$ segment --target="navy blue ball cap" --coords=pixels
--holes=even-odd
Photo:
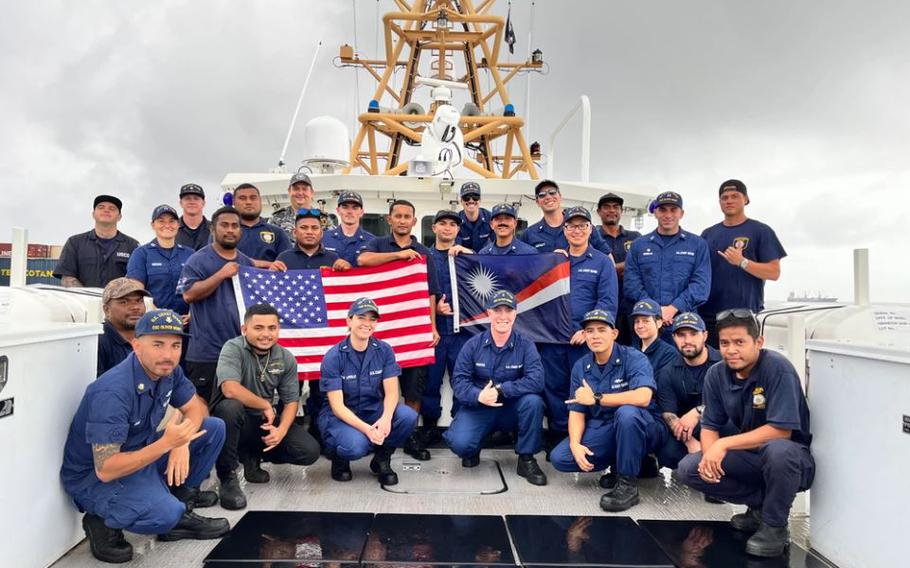
[[[631,316],[643,316],[662,317],[661,306],[656,301],[646,298],[635,303],[631,312]]]
[[[534,193],[536,199],[537,194],[544,190],[548,188],[555,188],[558,192],[560,188],[554,180],[544,179],[535,186]]]
[[[499,215],[507,215],[517,219],[517,212],[515,208],[511,204],[507,203],[501,203],[494,206],[491,211],[491,218],[494,218]]]
[[[652,213],[659,207],[663,205],[674,205],[683,208],[683,200],[680,194],[672,191],[667,191],[659,194],[651,203],[649,207],[649,212]]]
[[[584,207],[578,206],[568,208],[564,212],[564,224],[569,222],[571,219],[580,217],[585,219],[586,221],[591,222],[591,215],[589,211]]]
[[[481,194],[481,188],[478,182],[471,181],[463,183],[460,189],[460,196],[463,200],[463,198],[469,195],[475,195],[479,197]]]
[[[135,327],[135,336],[140,337],[147,335],[177,335],[184,336],[189,335],[184,332],[182,320],[180,316],[172,310],[166,309],[156,309],[148,312],[140,318]]]
[[[680,329],[686,328],[701,332],[706,331],[706,325],[702,318],[696,312],[683,312],[674,317],[672,324],[672,331],[675,332]]]
[[[194,183],[189,183],[182,186],[179,191],[179,197],[181,198],[187,195],[196,195],[204,199],[205,195],[204,191],[202,187]]]
[[[605,204],[610,203],[616,203],[623,207],[624,203],[624,199],[618,195],[611,192],[606,194],[605,194],[599,198],[597,207],[600,208]]]
[[[297,183],[303,183],[312,187],[312,183],[309,176],[304,173],[295,173],[290,179],[289,183],[289,187]]]
[[[358,205],[363,206],[363,201],[362,196],[358,193],[351,191],[344,191],[339,194],[338,199],[338,204],[339,206],[344,203],[354,203]]]
[[[371,299],[366,297],[362,297],[353,302],[348,311],[348,317],[352,317],[356,315],[364,315],[371,312],[375,314],[378,319],[380,315],[378,305]]]
[[[118,211],[122,211],[122,201],[118,198],[114,196],[102,194],[95,197],[93,204],[93,209],[97,207],[101,203],[109,203],[114,205],[117,207]]]
[[[154,221],[164,215],[171,214],[175,219],[179,219],[179,216],[176,210],[172,207],[166,204],[163,204],[156,207],[153,211],[151,220]]]
[[[599,308],[586,312],[581,323],[583,329],[589,322],[600,322],[609,325],[610,327],[615,328],[615,321],[611,312],[600,309]]]
[[[507,290],[499,290],[494,292],[487,302],[486,309],[494,309],[500,306],[505,306],[511,309],[517,309],[517,301],[513,293]]]
[[[460,216],[457,212],[450,210],[442,209],[444,210],[440,210],[435,214],[433,222],[434,224],[438,222],[443,219],[451,219],[459,225],[463,224]]]

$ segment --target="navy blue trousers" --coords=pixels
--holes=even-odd
[[[575,346],[568,344],[538,343],[537,348],[541,358],[544,370],[545,388],[543,395],[546,405],[546,413],[549,429],[564,432],[568,431],[568,408],[565,402],[570,396],[571,371],[576,361],[589,351],[585,345]]]
[[[441,389],[446,371],[451,379],[457,357],[468,337],[464,334],[459,333],[452,335],[441,335],[440,340],[435,349],[435,363],[429,366],[426,387],[423,396],[421,408],[421,416],[426,420],[437,421],[441,416],[442,411],[441,396]],[[457,400],[453,398],[452,415],[457,411],[458,405]]]
[[[755,450],[730,450],[721,463],[725,474],[719,483],[707,483],[699,476],[697,468],[702,458],[701,452],[688,455],[680,462],[677,473],[682,482],[699,491],[731,503],[743,504],[753,508],[761,508],[763,520],[770,526],[781,527],[787,524],[791,506],[796,494],[809,488],[814,478],[815,464],[808,447],[784,438],[771,441]]]
[[[616,408],[613,418],[607,420],[591,419],[587,423],[580,442],[595,454],[587,458],[594,466],[595,472],[615,464],[618,475],[637,477],[640,471],[642,458],[663,444],[668,434],[666,427],[655,419],[653,415],[646,409],[630,405],[626,405]],[[569,447],[569,439],[565,438],[551,453],[550,460],[555,469],[565,472],[576,472],[580,471]]]
[[[367,436],[358,430],[336,417],[329,407],[325,407],[319,416],[319,427],[324,447],[330,455],[336,455],[343,459],[351,461],[359,459],[370,453],[374,446]],[[396,408],[393,415],[390,433],[385,440],[383,446],[395,448],[403,446],[406,439],[410,436],[417,424],[417,413],[409,407],[399,404]],[[367,423],[372,425],[382,414],[381,406],[376,412],[370,415],[359,417]]]
[[[107,483],[101,482],[93,473],[87,483],[85,489],[72,497],[80,509],[103,518],[108,527],[143,534],[162,534],[171,530],[177,523],[185,511],[185,505],[172,495],[166,484],[165,476],[169,454],[165,454],[155,462],[138,471]],[[206,434],[190,443],[190,470],[185,486],[198,488],[208,476],[221,450],[225,437],[225,427],[222,419],[209,417],[204,419],[201,429],[206,430]]]
[[[452,451],[460,457],[468,457],[476,455],[480,452],[483,438],[493,431],[518,431],[517,443],[514,450],[520,455],[534,454],[540,451],[542,443],[542,421],[544,413],[544,402],[538,394],[527,394],[520,397],[505,400],[502,407],[476,406],[462,406],[444,436]]]

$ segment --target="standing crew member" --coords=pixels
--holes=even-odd
[[[203,188],[196,184],[191,183],[181,186],[179,193],[179,201],[183,214],[180,219],[180,227],[176,239],[177,243],[196,251],[209,244],[211,232],[211,222],[204,217],[205,195]]]
[[[772,228],[765,224],[746,217],[745,206],[750,203],[745,184],[733,178],[722,183],[719,189],[719,203],[724,216],[724,221],[704,230],[701,235],[707,243],[711,262],[712,277],[710,294],[707,301],[698,309],[706,323],[709,343],[717,348],[717,335],[714,328],[717,313],[725,309],[747,308],[757,313],[764,309],[764,287],[767,280],[776,281],[780,276],[780,260],[786,256],[786,252]]]
[[[190,327],[191,339],[186,355],[186,367],[187,375],[196,387],[199,394],[207,403],[211,400],[216,378],[217,361],[224,343],[240,334],[240,321],[232,279],[238,272],[240,266],[253,266],[252,260],[237,250],[241,234],[239,213],[233,207],[224,207],[213,213],[212,224],[213,243],[194,253],[184,266],[177,290],[190,306]]]
[[[492,295],[486,306],[491,323],[488,330],[468,340],[458,357],[452,377],[453,392],[460,404],[459,411],[444,436],[452,451],[462,458],[463,467],[472,468],[478,466],[482,440],[493,431],[518,431],[518,436],[515,450],[518,455],[517,474],[533,485],[547,485],[547,478],[534,457],[542,446],[542,423],[544,404],[541,395],[543,388],[543,369],[539,355],[532,342],[524,338],[513,329],[517,313],[517,302],[514,295],[506,290],[500,290]]]
[[[391,469],[390,460],[395,448],[400,447],[413,432],[417,423],[417,413],[407,406],[399,404],[399,377],[401,370],[395,360],[394,352],[389,344],[373,337],[380,310],[370,298],[358,298],[349,308],[347,320],[350,335],[327,352],[321,365],[321,391],[326,394],[324,406],[319,416],[319,423],[327,453],[332,457],[331,475],[334,480],[343,482],[352,480],[350,461],[360,459],[374,449],[375,453],[370,465],[371,471],[376,474],[381,485],[394,485],[398,483],[397,474]]]
[[[367,243],[375,236],[362,228],[362,218],[364,214],[362,198],[360,194],[350,191],[340,192],[336,211],[340,222],[339,226],[325,230],[322,242],[326,250],[333,252],[353,266],[356,266],[357,257],[365,248]]]
[[[815,475],[815,463],[810,451],[811,441],[809,411],[796,370],[783,355],[764,349],[758,321],[748,309],[733,309],[717,314],[720,350],[725,364],[712,366],[705,377],[701,437],[702,451],[687,456],[679,463],[678,474],[681,482],[718,499],[748,506],[747,512],[732,516],[731,523],[734,529],[746,532],[756,531],[744,546],[747,554],[768,557],[781,555],[789,542],[788,517],[796,493],[810,488]],[[733,435],[722,435],[721,430],[729,424],[736,430]]]
[[[593,310],[584,316],[583,324],[587,346],[592,351],[576,362],[572,372],[572,398],[566,401],[569,406],[569,436],[551,452],[551,464],[559,471],[570,472],[603,470],[609,465],[616,468],[618,475],[615,484],[600,500],[601,509],[610,512],[625,511],[640,501],[637,483],[643,457],[663,444],[667,431],[660,421],[655,400],[657,386],[646,358],[637,350],[614,343],[617,334],[612,313],[604,310]]]
[[[102,306],[104,314],[103,333],[99,336],[98,346],[97,377],[124,360],[133,352],[132,342],[136,324],[146,312],[144,298],[150,295],[138,281],[123,277],[112,280],[105,288],[102,294]]]
[[[289,205],[276,212],[268,219],[268,223],[282,229],[292,244],[294,239],[295,221],[297,212],[302,209],[309,209],[314,208],[314,190],[309,176],[304,173],[296,173],[290,178],[288,189]]]
[[[667,330],[678,312],[694,311],[707,299],[711,284],[711,268],[707,245],[702,238],[681,228],[679,223],[684,214],[682,197],[676,192],[663,192],[651,203],[651,210],[657,218],[658,228],[634,241],[628,253],[624,275],[624,294],[632,303],[647,298],[655,299],[661,308],[661,318]],[[671,334],[667,331],[662,336],[672,346]]]
[[[516,209],[509,203],[500,203],[492,208],[490,226],[495,236],[477,253],[484,255],[535,254],[539,253],[534,247],[516,238],[515,234],[518,221]]]
[[[527,227],[525,231],[520,235],[519,239],[535,248],[539,252],[552,252],[556,250],[565,250],[569,247],[564,232],[565,217],[561,202],[562,198],[560,190],[555,181],[549,180],[543,180],[535,186],[535,200],[543,215],[541,221]],[[591,231],[589,237],[591,246],[607,254],[611,254],[597,231]]]
[[[262,205],[259,189],[251,184],[245,183],[238,186],[233,193],[234,205],[240,216],[242,233],[240,241],[237,247],[241,252],[253,260],[256,267],[261,268],[270,268],[271,264],[277,257],[281,253],[292,248],[292,243],[284,229],[268,223],[261,217]]]
[[[208,417],[207,408],[179,367],[183,327],[179,315],[169,310],[157,310],[146,313],[137,323],[133,345],[135,352],[88,386],[71,424],[65,444],[61,477],[64,488],[81,511],[85,511],[83,525],[93,556],[102,561],[120,563],[129,561],[134,551],[122,531],[158,535],[160,540],[220,538],[231,530],[227,520],[200,517],[192,509],[214,505],[218,499],[213,492],[199,492],[199,486],[208,475],[224,442],[224,424],[220,419]],[[176,412],[163,431],[155,432],[169,405],[180,410],[182,421]]]
[[[363,266],[377,266],[398,260],[415,260],[422,256],[426,258],[429,295],[429,306],[433,340],[428,347],[435,347],[439,341],[435,318],[436,314],[436,304],[442,293],[433,255],[411,233],[417,221],[414,205],[406,200],[395,200],[390,204],[387,218],[392,234],[388,236],[378,237],[369,242],[358,258],[358,265]],[[419,413],[426,386],[428,366],[405,368],[401,374],[401,386],[405,404]],[[422,439],[416,432],[405,443],[404,452],[421,461],[429,460],[431,456]]]
[[[148,243],[137,248],[133,253],[127,266],[127,277],[140,281],[150,293],[157,308],[170,309],[181,315],[185,324],[188,322],[189,306],[176,290],[183,267],[195,251],[191,248],[184,246],[176,242],[179,226],[177,211],[167,205],[160,205],[153,210],[151,225],[157,237]]]
[[[229,340],[221,351],[217,369],[219,391],[212,406],[212,414],[225,421],[226,441],[215,465],[220,482],[220,500],[223,508],[235,510],[245,508],[247,502],[234,471],[242,461],[246,481],[252,483],[267,483],[271,475],[259,466],[264,459],[277,464],[311,465],[319,458],[319,444],[295,421],[300,395],[298,384],[296,359],[288,350],[277,344],[280,326],[278,312],[269,304],[257,304],[249,307],[245,313],[242,336]],[[273,402],[277,391],[280,413],[277,417]]]
[[[117,227],[118,223],[122,218],[122,201],[116,197],[108,195],[99,195],[94,200],[92,217],[94,221],[94,228],[87,232],[71,236],[67,239],[53,273],[53,277],[60,278],[64,287],[92,287],[103,288],[112,280],[126,275],[128,262],[132,253],[139,245],[136,240],[120,232]]]
[[[620,224],[624,202],[623,198],[613,193],[607,193],[599,198],[597,212],[601,220],[601,225],[597,231],[603,239],[607,249],[611,252],[617,270],[619,296],[617,317],[616,322],[619,335],[617,340],[624,345],[631,345],[633,334],[629,320],[629,313],[634,302],[626,300],[623,291],[623,280],[626,256],[634,240],[642,235],[638,231],[627,230]]]
[[[471,180],[463,184],[460,189],[460,196],[463,208],[459,215],[461,222],[457,244],[475,251],[482,249],[490,239],[491,235],[490,221],[491,217],[491,212],[480,206],[481,196],[481,189],[479,183]]]

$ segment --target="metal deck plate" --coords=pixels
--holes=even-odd
[[[382,486],[385,490],[393,493],[410,494],[486,495],[501,493],[508,490],[497,460],[482,457],[477,467],[466,469],[461,466],[461,459],[454,455],[436,452],[430,461],[420,462],[406,455],[399,454],[392,457],[392,468],[398,473],[399,483],[393,486]]]

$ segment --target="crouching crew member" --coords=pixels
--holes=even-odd
[[[154,310],[145,314],[136,325],[132,354],[88,386],[72,422],[65,445],[61,477],[64,488],[81,511],[85,511],[83,525],[94,557],[106,562],[128,562],[132,557],[132,546],[124,539],[123,530],[144,534],[156,534],[163,540],[219,538],[229,531],[228,520],[206,518],[193,513],[193,508],[214,505],[218,499],[213,492],[199,492],[199,486],[208,475],[224,442],[224,424],[220,419],[208,417],[207,408],[178,365],[184,333],[180,316],[171,310]],[[155,432],[169,405],[180,409],[183,420],[176,413],[161,432]]]
[[[796,493],[809,489],[814,478],[815,466],[810,450],[809,411],[796,370],[786,358],[776,352],[764,350],[758,321],[749,309],[735,309],[717,313],[717,328],[724,365],[714,365],[705,376],[701,439],[702,451],[685,457],[679,464],[678,477],[686,484],[713,497],[729,502],[748,505],[748,510],[731,518],[733,528],[742,531],[757,531],[745,544],[746,553],[768,557],[780,555],[789,543],[788,515]],[[732,435],[722,435],[721,431],[729,420],[737,432]]]
[[[494,431],[518,431],[515,451],[519,455],[517,473],[535,485],[546,485],[547,477],[540,468],[534,456],[542,447],[542,423],[544,404],[541,395],[544,387],[543,366],[534,344],[513,330],[517,312],[517,302],[514,295],[505,289],[493,294],[487,305],[487,313],[490,319],[490,329],[468,340],[458,357],[452,379],[453,392],[460,404],[459,410],[444,437],[454,453],[461,457],[463,467],[477,467],[483,437]]]
[[[656,301],[646,298],[635,303],[631,311],[632,325],[635,336],[632,345],[642,351],[650,363],[655,376],[667,365],[673,362],[677,357],[677,352],[670,344],[660,339],[660,335],[663,324],[661,313],[661,308]]]
[[[271,475],[259,466],[263,460],[280,464],[310,465],[319,458],[319,445],[307,431],[295,422],[300,396],[298,384],[296,359],[288,350],[277,344],[279,329],[279,316],[275,308],[266,304],[255,304],[247,309],[241,331],[243,335],[228,341],[221,350],[216,373],[219,389],[212,407],[212,413],[225,422],[226,440],[216,464],[217,475],[221,481],[220,496],[222,507],[234,510],[246,507],[246,498],[241,489],[236,474],[238,463],[242,462],[246,481],[252,483],[267,483]],[[277,418],[272,404],[277,390],[281,413]]]
[[[618,475],[615,485],[601,498],[600,505],[604,511],[615,512],[627,510],[639,502],[637,480],[643,458],[663,444],[667,435],[666,429],[659,420],[655,400],[656,383],[646,357],[637,350],[615,343],[617,332],[612,313],[604,310],[592,310],[586,314],[582,323],[587,345],[591,352],[580,359],[573,368],[571,386],[574,396],[565,402],[569,405],[569,436],[551,452],[551,463],[559,471],[570,472],[603,470],[609,465],[614,466]]]
[[[680,355],[655,374],[658,387],[658,402],[663,418],[671,433],[666,443],[657,454],[660,465],[675,470],[680,460],[687,454],[700,451],[700,423],[702,407],[704,377],[710,367],[721,360],[721,355],[717,350],[706,344],[708,334],[705,329],[705,323],[699,315],[693,312],[683,312],[675,317],[673,323],[673,337]]]
[[[337,481],[350,481],[352,477],[349,462],[363,457],[375,449],[375,454],[370,464],[371,471],[376,474],[381,485],[394,485],[398,483],[398,476],[391,468],[390,459],[396,447],[401,447],[415,429],[417,421],[417,411],[399,403],[399,376],[401,372],[390,344],[372,337],[379,318],[379,308],[370,298],[358,298],[349,309],[347,319],[350,335],[327,352],[321,365],[320,387],[326,398],[319,416],[319,428],[327,452],[332,458],[331,477]]]

